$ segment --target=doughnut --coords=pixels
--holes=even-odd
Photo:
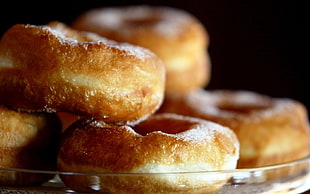
[[[97,8],[86,11],[73,20],[71,26],[75,29],[94,32],[110,39],[122,42],[127,42],[147,48],[151,50],[163,60],[166,66],[167,77],[166,86],[166,93],[175,92],[181,93],[186,92],[207,86],[210,80],[210,73],[211,63],[207,49],[209,45],[209,36],[207,30],[199,20],[188,12],[174,8],[162,6],[133,5],[131,6],[107,7]]]
[[[53,177],[53,175],[44,174],[40,174],[12,171],[7,171],[1,170],[1,168],[36,170],[57,170],[57,165],[56,161],[57,159],[58,145],[60,138],[61,123],[55,114],[41,113],[25,113],[10,109],[0,104],[0,181],[0,185],[36,185],[44,182]]]
[[[286,98],[277,98],[251,91],[241,90],[230,90],[220,89],[211,91],[201,90],[190,93],[186,95],[171,95],[166,97],[162,106],[157,113],[163,113],[167,112],[196,117],[212,121],[231,128],[236,134],[240,142],[240,158],[238,162],[238,168],[248,168],[272,165],[292,161],[306,157],[310,154],[310,136],[308,116],[307,110],[302,103],[292,99]]]
[[[122,194],[135,193],[211,193],[219,189],[230,177],[226,176],[208,175],[201,172],[206,171],[228,170],[235,169],[239,155],[239,142],[233,131],[226,127],[200,119],[165,113],[152,115],[145,120],[133,126],[123,125],[110,125],[101,120],[87,118],[81,119],[74,123],[67,129],[62,137],[58,157],[58,168],[60,172],[69,172],[90,173],[90,176],[69,175],[61,174],[60,176],[65,185],[74,190],[84,192],[90,192],[100,188],[101,192]],[[114,173],[122,173],[117,175]]]
[[[147,49],[125,43],[118,43],[92,33],[81,32],[73,29],[58,21],[54,21],[46,25],[39,26],[28,24],[17,24],[13,26],[5,33],[0,41],[0,92],[7,95],[0,95],[0,103],[23,111],[64,112],[101,119],[109,122],[123,124],[134,123],[142,120],[157,110],[163,100],[165,85],[165,67],[162,61],[154,53]]]

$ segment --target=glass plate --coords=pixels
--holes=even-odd
[[[0,193],[25,193],[29,194],[48,193],[79,193],[90,192],[115,193],[188,193],[192,194],[197,193],[232,194],[245,194],[288,193],[301,193],[310,189],[310,156],[303,159],[282,164],[264,167],[248,169],[241,169],[225,171],[199,172],[169,173],[141,173],[129,174],[81,173],[63,172],[37,171],[17,169],[10,169],[0,168],[0,176],[22,176],[27,178],[38,175],[46,178],[50,177],[49,180],[37,186],[4,186],[0,183]],[[64,184],[65,180],[73,181],[75,189],[81,190],[82,192],[75,191],[67,185]],[[144,189],[150,188],[149,191]]]

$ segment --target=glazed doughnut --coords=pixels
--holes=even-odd
[[[32,111],[61,112],[67,112],[83,116],[90,116],[114,123],[132,123],[140,121],[157,110],[162,102],[165,84],[165,67],[161,60],[152,51],[125,43],[121,44],[104,38],[92,33],[80,32],[72,29],[60,22],[51,22],[50,24],[41,26],[17,24],[10,28],[3,36],[0,43],[0,92],[7,95],[0,95],[0,103],[22,110]]]
[[[15,111],[0,105],[0,168],[6,168],[34,170],[56,170],[57,168],[56,162],[58,149],[58,145],[60,138],[61,123],[55,114],[39,113],[41,114],[29,113],[24,113]],[[3,171],[0,169],[0,185],[33,185],[42,183],[53,177],[53,175],[25,173],[27,172],[21,173],[13,171]]]
[[[166,66],[167,75],[166,88],[166,92],[187,92],[199,88],[204,87],[209,83],[211,63],[207,49],[209,45],[209,37],[207,31],[199,20],[189,13],[185,11],[174,8],[158,6],[137,5],[135,6],[113,7],[106,7],[93,9],[89,10],[82,14],[73,21],[71,26],[79,30],[94,32],[111,39],[123,42],[127,42],[147,48],[151,50],[163,60]]]
[[[167,97],[164,102],[158,113],[165,112],[176,113],[184,115],[197,117],[213,121],[228,127],[234,130],[240,142],[240,158],[238,162],[238,168],[257,167],[287,162],[303,158],[310,154],[310,135],[307,111],[303,104],[292,99],[282,98],[276,98],[250,91],[217,90],[211,91],[200,90],[186,95],[176,95]]]
[[[68,172],[78,172],[99,173],[95,181],[93,177],[85,176],[71,176],[61,175],[61,178],[67,186],[77,191],[88,192],[99,188],[108,193],[182,193],[186,192],[201,193],[207,193],[216,191],[226,182],[229,177],[212,175],[212,177],[206,177],[202,174],[177,174],[181,172],[195,172],[219,170],[235,169],[239,154],[239,142],[232,130],[212,122],[205,121],[200,119],[182,116],[174,114],[160,114],[156,115],[152,115],[144,121],[132,127],[126,126],[113,126],[98,120],[84,118],[76,122],[67,129],[62,137],[58,159],[58,170]],[[133,173],[133,176],[113,176],[112,173]],[[108,173],[111,175],[105,176],[100,176],[100,173]],[[171,173],[170,175],[160,174],[162,173]],[[152,175],[148,173],[156,173]]]

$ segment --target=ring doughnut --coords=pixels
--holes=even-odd
[[[39,113],[24,113],[15,111],[1,105],[0,106],[0,168],[8,168],[34,170],[56,170],[56,162],[58,149],[58,145],[60,138],[61,123],[55,114]],[[0,185],[33,185],[42,183],[53,177],[53,175],[49,175],[29,173],[21,173],[13,171],[4,171],[0,170]]]
[[[166,92],[187,92],[199,88],[204,87],[209,83],[210,77],[210,69],[211,67],[209,55],[207,51],[209,43],[209,37],[206,30],[200,21],[188,12],[174,8],[159,6],[135,5],[136,6],[113,7],[106,7],[93,9],[89,10],[82,14],[73,21],[71,26],[75,29],[94,32],[110,39],[122,42],[127,42],[147,48],[151,50],[163,60],[166,66],[167,77],[166,86]]]
[[[0,42],[0,92],[7,95],[0,95],[0,103],[20,110],[54,112],[67,112],[83,116],[89,116],[115,123],[132,123],[140,121],[157,110],[162,102],[165,84],[165,67],[161,60],[152,51],[125,43],[122,44],[108,40],[93,33],[80,32],[72,29],[60,22],[55,22],[41,26],[17,24],[10,28],[3,36]]]
[[[101,121],[87,118],[77,121],[66,130],[62,138],[58,158],[58,169],[61,171],[97,173],[142,173],[142,176],[98,176],[95,183],[90,183],[90,177],[80,176],[70,176],[62,175],[61,178],[67,186],[77,191],[88,192],[92,190],[91,185],[95,188],[100,188],[109,193],[159,193],[165,191],[165,193],[189,192],[200,193],[206,193],[213,192],[225,183],[229,177],[218,177],[214,176],[207,178],[202,175],[200,176],[187,174],[183,175],[179,175],[176,173],[185,172],[195,172],[219,170],[232,169],[236,168],[239,152],[239,142],[232,130],[212,122],[205,121],[200,119],[171,114],[159,114],[157,115],[152,115],[147,119],[132,127],[124,125],[112,126]],[[153,176],[147,173],[159,173],[158,175]],[[173,173],[166,176],[160,173],[168,173]]]
[[[307,112],[303,104],[292,99],[280,98],[273,98],[269,96],[250,91],[217,90],[211,91],[200,90],[186,95],[177,95],[166,97],[164,102],[158,113],[167,112],[197,117],[216,122],[232,129],[236,134],[240,142],[240,158],[238,162],[238,168],[243,168],[264,166],[287,162],[303,158],[310,154],[310,135],[308,117]]]

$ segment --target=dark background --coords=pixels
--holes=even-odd
[[[56,0],[54,1],[43,1],[40,3],[29,1],[18,2],[12,1],[2,5],[0,29],[1,36],[9,27],[17,23],[28,23],[38,25],[45,24],[53,20],[61,21],[68,24],[80,14],[89,9],[104,6],[130,5],[137,4],[162,5],[174,7],[186,10],[196,16],[205,26],[209,34],[211,41],[208,50],[211,56],[212,66],[212,76],[210,84],[205,88],[209,89],[239,89],[256,91],[265,94],[276,97],[286,97],[295,99],[305,104],[308,109],[310,109],[310,98],[308,90],[309,77],[307,66],[310,62],[306,56],[306,29],[309,23],[304,10],[306,6],[297,1],[289,1],[255,0],[247,1],[215,0],[199,0],[177,1],[176,0],[130,1],[121,0],[115,1],[92,0],[82,1],[64,1]]]

